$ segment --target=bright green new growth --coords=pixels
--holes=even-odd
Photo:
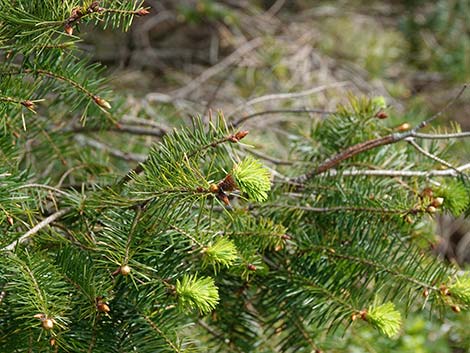
[[[237,250],[235,245],[232,241],[222,237],[219,237],[215,242],[208,246],[204,247],[202,251],[203,255],[203,262],[202,266],[205,267],[212,265],[214,269],[214,271],[218,271],[220,267],[230,267],[234,262],[237,258]]]
[[[366,316],[366,320],[373,326],[386,336],[391,337],[395,335],[399,332],[402,322],[401,314],[395,308],[394,304],[392,302],[388,302],[378,306],[373,306],[368,309]]]
[[[382,96],[375,96],[377,97],[373,97],[371,101],[374,106],[380,109],[385,109],[387,106],[385,98]]]
[[[234,178],[240,190],[248,195],[249,199],[254,201],[261,202],[265,201],[268,197],[268,192],[271,188],[270,178],[271,174],[263,165],[262,163],[250,156],[247,157],[240,163],[235,166],[232,172]]]
[[[201,314],[206,314],[215,308],[219,301],[219,297],[218,290],[214,283],[214,280],[210,277],[204,277],[198,278],[197,274],[191,275],[185,274],[181,281],[177,280],[175,288],[181,309],[188,309],[192,310],[196,308],[200,311]]]
[[[462,181],[458,180],[447,179],[440,186],[436,191],[436,195],[443,198],[444,200],[443,208],[447,210],[455,216],[460,216],[467,208],[470,202],[470,192],[468,188]]]
[[[457,277],[453,283],[448,287],[451,297],[456,299],[463,304],[470,307],[470,274],[467,274],[461,277]]]

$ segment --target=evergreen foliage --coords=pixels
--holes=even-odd
[[[470,302],[470,280],[450,264],[443,263],[421,245],[422,225],[441,209],[459,214],[469,210],[468,174],[447,167],[448,174],[434,173],[438,161],[451,159],[447,151],[448,141],[418,139],[418,128],[393,130],[379,117],[387,108],[383,98],[353,98],[328,119],[314,122],[310,131],[301,131],[291,146],[292,165],[273,172],[239,146],[248,133],[231,126],[221,114],[206,124],[202,118],[194,118],[192,127],[179,128],[167,134],[149,151],[147,160],[132,170],[105,151],[80,144],[79,133],[117,129],[123,110],[116,96],[104,88],[103,71],[79,50],[79,29],[83,24],[128,29],[133,17],[147,14],[140,1],[0,0],[0,127],[0,350],[11,352],[239,352],[309,352],[319,350],[325,337],[335,335],[360,320],[390,337],[401,331],[401,310],[467,310]],[[367,143],[390,135],[390,141],[369,149]],[[370,174],[379,170],[397,171],[392,177]],[[310,172],[323,165],[319,173]]]

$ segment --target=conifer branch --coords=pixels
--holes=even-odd
[[[408,131],[396,133],[359,143],[348,148],[340,152],[334,156],[320,164],[318,167],[302,175],[290,179],[291,182],[302,184],[314,177],[327,171],[336,166],[345,160],[349,159],[363,152],[371,150],[381,146],[392,144],[410,138],[414,137],[417,132],[428,125],[437,118],[441,116],[445,111],[457,101],[464,92],[468,86],[466,83],[460,90],[455,97],[449,100],[445,106],[437,113],[420,123],[414,128]]]
[[[23,243],[29,239],[30,237],[34,235],[45,227],[52,223],[63,216],[70,212],[72,209],[70,206],[54,213],[44,219],[19,238],[7,246],[2,249],[2,251],[13,251],[18,245]]]
[[[176,344],[172,342],[156,324],[147,315],[143,314],[141,314],[144,319],[154,331],[158,333],[164,340],[173,350],[175,352],[179,353],[183,353],[176,345]]]
[[[334,249],[333,248],[321,245],[311,245],[307,249],[299,248],[301,254],[309,252],[314,252],[320,250],[324,252],[327,257],[343,259],[348,260],[362,264],[375,269],[379,272],[386,272],[399,279],[407,281],[420,287],[438,292],[441,289],[432,284],[426,283],[415,278],[409,276],[405,273],[376,261],[366,258],[341,253]]]

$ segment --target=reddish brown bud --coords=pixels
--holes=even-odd
[[[429,290],[428,289],[424,289],[423,293],[423,297],[426,298],[428,298],[429,294]]]
[[[245,131],[240,131],[235,134],[235,137],[238,141],[244,139],[242,138],[246,137],[249,132],[248,130],[243,130]]]
[[[12,217],[8,215],[7,218],[8,223],[12,226],[13,226],[14,222],[13,218]]]
[[[73,33],[73,26],[67,23],[68,24],[65,24],[64,28],[65,32],[69,35],[72,35]]]
[[[257,270],[256,266],[252,264],[248,264],[247,266],[248,270],[252,271],[256,271]]]
[[[388,114],[385,111],[381,110],[374,116],[377,117],[379,119],[386,119],[388,118]]]
[[[461,311],[460,307],[457,305],[453,304],[452,306],[451,304],[451,309],[456,313],[460,313]]]
[[[98,311],[105,313],[111,312],[110,311],[110,310],[109,306],[105,303],[101,301],[99,301],[96,306]]]
[[[149,14],[150,12],[149,10],[144,8],[144,9],[137,10],[135,14],[138,16],[145,16]]]
[[[33,102],[30,100],[23,100],[25,101],[21,101],[21,105],[22,105],[28,109],[30,110],[34,110],[35,106],[34,102]]]
[[[223,202],[226,206],[228,206],[230,205],[230,201],[227,195],[221,190],[220,189],[217,195],[217,198]]]
[[[232,175],[231,174],[227,174],[227,176],[217,185],[219,189],[229,192],[233,191],[236,187],[236,184],[234,179]]]
[[[429,187],[427,187],[423,189],[421,193],[421,197],[425,197],[432,198],[433,196],[433,190]]]
[[[56,339],[53,337],[51,337],[49,341],[49,343],[51,346],[55,346],[56,344]]]
[[[93,95],[93,99],[96,104],[105,109],[111,109],[111,106],[109,102],[104,99],[100,97],[95,95],[94,97]]]

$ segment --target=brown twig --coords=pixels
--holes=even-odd
[[[291,182],[302,184],[309,180],[313,177],[331,169],[339,164],[343,161],[351,158],[361,153],[378,147],[395,143],[415,136],[416,133],[440,116],[453,104],[454,104],[463,93],[468,86],[466,83],[454,98],[449,100],[447,104],[438,112],[429,118],[423,121],[414,128],[408,131],[398,133],[394,133],[386,136],[356,144],[340,152],[331,158],[325,161],[316,168],[302,175],[290,179]]]

